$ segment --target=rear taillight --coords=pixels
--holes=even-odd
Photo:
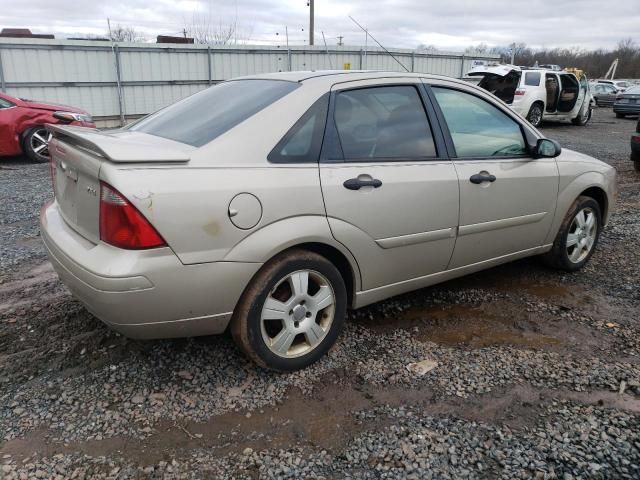
[[[99,223],[100,221],[100,239],[104,242],[123,249],[146,249],[166,246],[166,242],[149,222],[125,197],[112,187],[101,181]]]
[[[518,89],[515,91],[515,95],[518,96],[520,96],[525,95],[526,91],[527,90],[522,89]]]
[[[640,144],[640,135],[633,135],[631,138],[631,142],[633,143]]]

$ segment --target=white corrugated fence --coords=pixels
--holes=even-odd
[[[8,94],[19,97],[83,107],[104,124],[110,120],[117,122],[147,114],[220,81],[243,75],[292,70],[357,69],[396,71],[405,70],[391,56],[379,48],[341,47],[330,47],[328,53],[324,47],[297,46],[276,48],[271,46],[209,46],[205,45],[124,43],[113,45],[107,42],[0,38],[0,88]],[[444,75],[461,78],[470,68],[473,60],[496,60],[493,56],[466,56],[462,53],[442,52],[421,52],[409,50],[389,49],[393,54],[409,71]]]

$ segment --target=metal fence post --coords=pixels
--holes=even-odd
[[[359,56],[359,70],[363,70],[363,49],[360,49]]]
[[[208,44],[207,46],[207,50],[208,68],[208,85],[210,86],[212,83],[212,63],[211,52],[211,48]]]
[[[120,120],[120,125],[122,128],[125,124],[125,118],[123,92],[122,88],[121,73],[120,57],[119,48],[116,43],[113,47],[115,57],[116,71],[117,88],[118,94],[119,112]]]
[[[6,86],[3,68],[2,61],[2,49],[0,46],[0,87],[2,91],[2,92],[6,92]]]
[[[415,63],[415,51],[412,51],[411,54],[411,71],[412,73],[416,70],[414,69]]]
[[[460,75],[460,79],[464,78],[464,73],[465,59],[465,55],[463,54],[461,58],[461,62]]]

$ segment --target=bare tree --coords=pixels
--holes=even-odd
[[[128,26],[123,26],[119,24],[114,27],[107,34],[111,41],[116,42],[140,42],[145,40],[144,35],[137,31],[134,27]]]
[[[190,23],[185,22],[184,31],[185,36],[193,38],[196,43],[218,45],[224,45],[246,43],[251,35],[252,29],[247,32],[241,30],[238,26],[237,16],[230,21],[224,21],[220,19],[215,23],[210,15],[198,15],[194,14]]]
[[[438,49],[432,44],[427,45],[425,44],[419,44],[416,49],[416,50],[421,51],[437,51]]]
[[[476,54],[480,55],[488,53],[489,48],[487,44],[483,42],[477,45],[473,46],[467,47],[464,52],[466,54]]]
[[[620,41],[614,50],[606,50],[602,49],[588,50],[579,47],[544,49],[532,49],[523,44],[516,44],[517,64],[522,65],[532,66],[537,62],[541,64],[557,64],[563,67],[574,67],[584,70],[590,78],[598,78],[605,74],[615,58],[619,59],[619,65],[615,76],[619,78],[640,78],[640,48],[631,38]],[[500,55],[501,62],[510,62],[512,44],[511,46],[497,46],[489,48],[489,53]]]

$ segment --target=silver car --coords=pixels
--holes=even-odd
[[[282,372],[303,368],[323,356],[339,336],[348,308],[357,308],[397,295],[527,256],[542,255],[549,264],[566,271],[577,271],[589,260],[615,203],[615,169],[593,158],[565,149],[542,135],[505,104],[481,88],[450,78],[416,74],[363,72],[291,72],[233,79],[205,90],[146,117],[127,128],[111,132],[50,125],[55,200],[41,211],[42,237],[59,277],[86,307],[109,326],[133,338],[156,338],[218,334],[229,328],[241,349],[259,364]]]

